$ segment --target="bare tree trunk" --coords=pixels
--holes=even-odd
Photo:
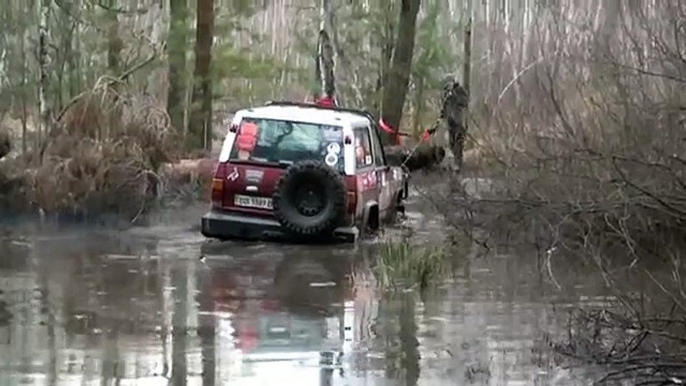
[[[71,25],[72,21],[68,13],[64,12],[60,12],[55,23],[60,27],[56,28],[58,45],[59,49],[54,54],[54,64],[51,69],[54,76],[54,81],[52,96],[52,106],[53,111],[61,111],[64,103],[65,78],[68,79],[67,61],[70,55],[69,46],[73,38],[71,35],[72,29]]]
[[[335,61],[340,64],[336,67],[336,79],[342,80],[342,84],[349,88],[352,93],[351,98],[355,102],[354,104],[359,106],[364,105],[365,101],[359,86],[359,78],[354,72],[353,65],[350,59],[344,51],[340,41],[338,24],[336,15],[332,6],[328,18],[330,26],[329,30],[335,54]],[[346,105],[346,96],[342,90],[338,91],[337,100],[340,105]]]
[[[80,39],[72,39],[72,45],[68,59],[70,75],[69,96],[67,99],[70,100],[76,96],[82,89],[82,80],[83,74],[81,70],[81,44]],[[81,23],[77,21],[74,21],[74,29],[72,35],[78,37],[81,35]],[[73,2],[73,9],[81,9],[83,6],[81,0],[77,0]]]
[[[320,11],[320,30],[318,44],[318,63],[321,87],[325,96],[333,99],[336,93],[335,78],[335,56],[331,38],[333,35],[333,9],[332,0],[322,0]]]
[[[379,116],[382,110],[383,112],[383,91],[388,82],[389,71],[394,49],[394,38],[395,24],[393,18],[388,15],[386,15],[384,19],[384,32],[380,38],[379,46],[381,51],[379,72],[376,86],[373,109]],[[393,7],[391,3],[387,2],[382,10],[381,10],[384,14],[392,12]]]
[[[119,0],[107,0],[107,7],[105,7],[105,18],[107,21],[107,70],[110,75],[115,77],[119,75],[121,71],[121,54],[123,43],[119,33],[119,23],[118,12]],[[99,127],[96,134],[98,139],[107,138],[116,130],[116,121],[121,112],[117,107],[118,103],[118,95],[116,92],[112,99],[113,106],[109,111],[107,115],[107,124],[103,127]],[[119,85],[115,83],[111,87],[116,90]]]
[[[336,93],[334,66],[335,66],[334,59],[334,53],[329,36],[325,29],[320,30],[318,47],[317,64],[317,73],[319,77],[320,86],[325,96],[333,99]]]
[[[119,35],[119,26],[117,8],[118,4],[117,0],[108,0],[108,9],[105,10],[108,22],[108,40],[107,63],[108,70],[113,75],[118,74],[121,64],[121,52],[123,43]]]
[[[616,39],[619,25],[620,17],[622,10],[622,5],[620,0],[607,0],[603,2],[601,15],[603,15],[602,20],[602,24],[599,25],[596,35],[596,44],[599,49],[606,49],[606,54],[610,54]]]
[[[154,47],[161,47],[166,37],[166,33],[170,27],[170,21],[166,19],[167,8],[166,1],[155,0],[150,2],[145,19],[143,31],[149,36]],[[146,91],[157,98],[166,106],[169,93],[169,85],[167,79],[168,75],[166,69],[158,67],[152,70],[147,80]]]
[[[446,108],[443,115],[447,118],[448,127],[450,134],[450,145],[454,157],[453,160],[455,171],[459,173],[463,165],[463,157],[464,147],[468,126],[466,114],[469,104],[469,95],[471,72],[471,52],[472,30],[472,7],[471,0],[467,0],[466,8],[467,16],[467,21],[464,33],[464,49],[463,82],[464,86],[460,87],[459,83],[452,84],[450,90],[444,101]]]
[[[187,0],[170,0],[170,12],[171,18],[169,28],[168,48],[167,46],[169,66],[168,77],[169,90],[168,88],[167,109],[171,121],[171,125],[178,131],[182,132],[184,127],[184,113],[186,62],[187,36],[187,21],[188,17]]]
[[[214,0],[197,0],[197,16],[194,81],[188,132],[188,143],[189,149],[203,148],[211,152],[213,135],[212,126],[212,93],[210,69],[212,56],[212,49],[214,22]]]
[[[469,94],[470,90],[471,66],[472,23],[473,20],[472,15],[472,7],[471,0],[467,0],[466,10],[467,14],[467,22],[465,27],[464,36],[464,40],[463,44],[464,50],[463,77],[463,83],[465,91]]]
[[[423,112],[425,104],[424,101],[425,97],[424,92],[424,78],[421,76],[416,76],[414,82],[416,86],[415,97],[415,106],[413,126],[413,132],[415,133],[419,132],[422,122]]]
[[[27,63],[25,38],[26,40],[26,31],[22,31],[21,37],[19,40],[20,44],[21,66],[21,105],[22,113],[21,117],[22,131],[21,137],[22,145],[22,157],[26,157],[27,151],[27,123],[28,117],[27,110],[27,80],[26,71]]]
[[[42,144],[42,136],[49,131],[50,115],[46,97],[48,93],[49,84],[48,77],[48,53],[47,49],[48,29],[48,21],[49,11],[51,0],[42,0],[36,5],[39,13],[39,22],[38,31],[39,35],[38,42],[39,87],[38,90],[38,107],[40,115],[39,123],[37,133],[37,138],[36,149],[41,148]]]
[[[402,0],[399,19],[397,36],[389,75],[383,91],[382,116],[385,122],[396,130],[396,138],[400,124],[408,87],[415,41],[417,16],[420,6],[420,0]]]

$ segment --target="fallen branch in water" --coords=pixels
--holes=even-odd
[[[655,324],[651,325],[644,320],[640,322],[607,310],[594,312],[578,311],[572,319],[566,342],[554,345],[554,350],[561,355],[586,363],[600,365],[608,368],[608,372],[594,384],[603,385],[619,381],[631,381],[635,384],[651,384],[672,385],[681,384],[686,378],[686,353],[670,350],[670,346],[681,345],[683,340],[678,334],[666,331]]]

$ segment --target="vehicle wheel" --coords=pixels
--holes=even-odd
[[[342,222],[344,218],[347,204],[346,195],[346,184],[342,177],[334,170],[321,162],[308,160],[293,164],[281,179],[273,196],[273,204],[275,217],[286,230],[293,234],[303,236],[330,235]]]
[[[401,191],[396,194],[394,201],[393,207],[389,209],[389,214],[386,219],[387,223],[393,225],[397,224],[399,218],[404,215],[404,209],[401,211],[399,208],[403,206],[402,201],[402,196],[403,192]]]

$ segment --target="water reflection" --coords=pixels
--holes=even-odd
[[[205,264],[207,268],[216,318],[230,319],[233,341],[237,350],[233,364],[239,375],[231,378],[239,384],[300,384],[327,385],[331,383],[342,356],[344,329],[341,299],[345,275],[349,263],[346,256],[327,256],[317,249],[301,249],[285,247],[280,251],[253,249],[239,250],[231,249],[208,256]]]
[[[175,290],[174,297],[172,325],[172,359],[171,384],[175,386],[185,385],[188,377],[188,357],[187,359],[189,325],[190,302],[189,295],[190,264],[186,263],[175,268],[172,277],[172,284]]]
[[[0,385],[144,384],[149,385],[470,385],[589,384],[589,379],[575,379],[536,352],[535,342],[545,333],[564,333],[564,307],[603,300],[600,289],[574,281],[584,275],[569,268],[570,276],[558,279],[567,292],[561,293],[535,277],[536,261],[525,256],[498,256],[487,259],[467,259],[459,266],[456,280],[427,293],[404,292],[386,295],[375,289],[372,276],[363,268],[351,281],[350,262],[374,258],[363,245],[358,250],[248,244],[220,244],[203,249],[201,241],[179,232],[156,241],[131,242],[131,236],[62,233],[23,241],[1,240],[0,247]]]

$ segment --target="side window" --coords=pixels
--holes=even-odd
[[[370,130],[372,138],[372,145],[374,156],[374,161],[377,166],[385,166],[386,164],[382,146],[379,137],[378,132],[373,125]]]
[[[355,146],[356,163],[358,168],[362,168],[367,167],[373,165],[374,161],[372,150],[372,146],[368,128],[365,127],[361,128],[354,128]]]

